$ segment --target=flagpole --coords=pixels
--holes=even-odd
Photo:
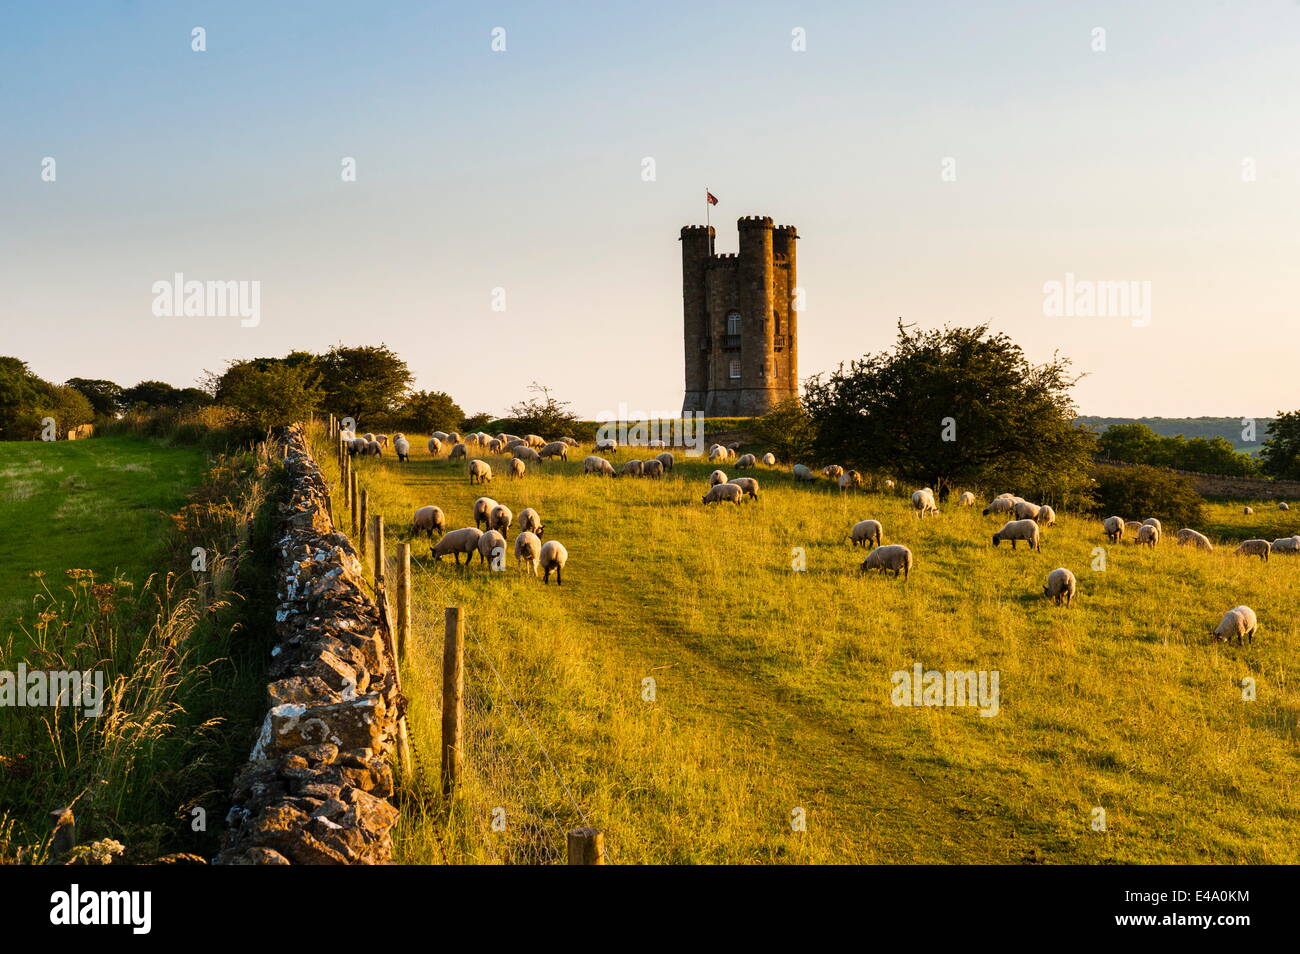
[[[707,236],[707,231],[711,226],[711,212],[710,208],[711,204],[708,199],[710,193],[706,186],[706,238]]]

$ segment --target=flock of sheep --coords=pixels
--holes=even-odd
[[[431,456],[440,457],[445,446],[450,460],[466,459],[470,485],[488,483],[494,478],[490,463],[470,453],[510,456],[507,466],[511,478],[523,478],[528,465],[555,458],[567,461],[570,449],[580,446],[571,436],[550,442],[537,435],[433,433],[426,446]],[[434,505],[415,510],[411,532],[441,535],[431,551],[436,560],[453,553],[458,566],[462,552],[468,565],[476,551],[482,562],[503,568],[507,534],[515,518],[511,510],[490,497],[479,497],[472,506],[475,525],[446,532],[444,511]],[[1057,518],[1051,506],[1035,504],[1011,493],[1001,493],[982,510],[984,516],[1007,514],[1010,518],[991,538],[992,545],[1025,543],[1031,551],[1042,552],[1042,530],[1054,526]],[[545,584],[553,570],[559,585],[569,555],[557,539],[541,543],[545,528],[537,511],[529,507],[519,514],[519,531],[512,547],[518,568],[542,573]],[[854,524],[847,539],[855,546],[873,546],[859,567],[860,572],[878,570],[908,579],[915,560],[911,550],[902,544],[883,544],[883,527],[879,520],[865,519]],[[604,456],[588,455],[582,462],[583,475],[660,478],[676,464],[673,454],[664,450],[654,458],[628,460],[618,469]],[[712,471],[702,504],[733,503],[759,499],[759,481],[751,476],[731,477],[720,469]],[[1155,548],[1164,534],[1160,519],[1152,517],[1140,522],[1111,515],[1102,521],[1102,529],[1110,543],[1119,543],[1130,533],[1139,545]],[[1220,640],[1252,640],[1258,624],[1254,609],[1239,605],[1227,611],[1211,635]],[[1049,572],[1042,593],[1057,605],[1072,606],[1078,591],[1077,579],[1069,568],[1059,567]],[[1253,539],[1242,542],[1234,553],[1268,560],[1270,553],[1300,554],[1299,534],[1275,540]],[[713,444],[708,450],[708,461],[734,461],[737,470],[777,466],[773,453],[737,455],[736,445]],[[382,456],[389,436],[369,434],[359,437],[344,431],[342,438],[350,454]],[[843,492],[864,485],[860,472],[831,464],[820,471]],[[911,494],[911,507],[921,519],[940,514],[933,491],[928,486]],[[1213,543],[1201,532],[1185,527],[1175,534],[1178,545],[1213,551]],[[409,461],[410,444],[403,434],[395,434],[391,443],[399,461]],[[796,482],[818,482],[818,475],[804,464],[795,464],[791,472]],[[595,449],[613,456],[619,452],[614,440],[596,440]],[[974,507],[976,497],[969,490],[958,497],[959,507]],[[664,449],[664,441],[650,441],[649,449]],[[884,480],[884,489],[893,490],[893,480]],[[1290,511],[1287,503],[1280,503],[1279,510]]]

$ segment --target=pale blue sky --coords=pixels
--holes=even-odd
[[[47,377],[163,378],[183,387],[227,359],[382,340],[407,357],[422,387],[450,391],[468,411],[502,411],[538,378],[589,415],[624,403],[643,411],[678,410],[682,388],[679,226],[702,220],[705,185],[722,199],[713,213],[721,250],[735,250],[735,218],[760,213],[800,228],[801,376],[891,344],[897,316],[929,326],[989,320],[1041,360],[1058,348],[1089,374],[1075,392],[1085,414],[1268,414],[1300,405],[1296,262],[1300,251],[1300,4],[1286,0],[1236,3],[619,3],[473,4],[9,2],[0,11],[0,346]],[[190,278],[261,281],[261,325],[242,329],[237,319],[154,317],[151,285],[180,271]],[[1082,279],[1151,281],[1151,326],[1119,318],[1045,318],[1041,286],[1070,272]],[[340,181],[341,157],[356,157],[358,182]],[[190,51],[192,27],[207,29],[207,53]],[[44,156],[57,159],[57,182],[40,181]],[[492,53],[490,31],[504,26],[508,51]],[[943,157],[956,159],[956,182],[940,180]],[[806,29],[807,52],[791,51],[793,28]],[[491,311],[491,291],[505,287],[507,311]],[[656,159],[657,181],[641,181],[645,156]],[[1091,50],[1093,28],[1106,29],[1106,52]],[[1241,181],[1245,158],[1255,161],[1257,181]]]

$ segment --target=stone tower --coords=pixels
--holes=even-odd
[[[681,229],[685,360],[685,395],[682,413],[700,411],[709,416],[754,416],[766,413],[777,401],[797,395],[797,314],[792,304],[796,288],[796,229],[792,226],[774,226],[771,217],[749,216],[739,219],[739,254],[716,254],[714,250],[715,231],[712,227],[686,226]]]

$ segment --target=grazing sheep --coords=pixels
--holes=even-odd
[[[464,442],[459,442],[452,445],[448,458],[449,461],[454,461],[460,459],[466,459],[468,454],[468,447]]]
[[[830,479],[838,481],[839,477],[844,473],[844,469],[841,465],[832,464],[823,468],[823,475]]]
[[[1144,524],[1135,520],[1127,520],[1124,525],[1126,532],[1130,532],[1136,534]]]
[[[402,437],[396,437],[393,441],[394,451],[399,462],[409,462],[410,445],[409,441]]]
[[[524,436],[524,439],[528,444],[530,448],[539,449],[548,443],[545,438],[535,434],[529,434]]]
[[[1122,540],[1125,530],[1125,521],[1120,516],[1110,516],[1103,521],[1103,529],[1107,536],[1110,543],[1116,543]]]
[[[642,471],[641,476],[649,478],[658,478],[662,477],[664,472],[663,463],[657,458],[653,458],[642,462]]]
[[[1154,549],[1160,541],[1161,535],[1161,529],[1151,524],[1143,524],[1138,528],[1136,541],[1138,545],[1146,545]]]
[[[716,470],[711,473],[709,480],[710,486],[714,486],[728,482],[728,476],[722,470]]]
[[[643,462],[638,459],[625,461],[620,472],[622,476],[641,476],[643,472]]]
[[[726,449],[727,451],[727,460],[735,460],[737,457],[737,453],[736,449],[737,445],[728,445]]]
[[[491,515],[492,509],[499,505],[497,501],[491,498],[485,496],[477,498],[473,505],[473,513],[476,528],[481,524],[490,529],[491,525]]]
[[[529,446],[521,444],[515,446],[512,452],[513,458],[533,463],[539,463],[543,460],[536,450]]]
[[[492,471],[490,466],[485,461],[478,459],[469,461],[468,468],[469,480],[470,484],[491,482],[492,478]]]
[[[706,504],[721,502],[730,502],[739,505],[744,494],[743,489],[734,483],[725,482],[714,485],[702,498],[702,503]]]
[[[867,519],[855,523],[851,530],[850,539],[853,546],[864,546],[871,541],[876,547],[881,546],[883,530],[882,525],[879,520]]]
[[[612,464],[607,460],[601,457],[592,455],[585,458],[583,462],[583,473],[603,476],[616,477],[616,472]]]
[[[860,473],[855,470],[850,470],[845,472],[838,477],[838,483],[839,489],[843,492],[851,488],[860,488],[862,485],[862,478]]]
[[[1289,504],[1285,502],[1280,502],[1278,505],[1278,510],[1283,511],[1289,511],[1290,509]]]
[[[1229,610],[1225,613],[1217,627],[1209,634],[1217,641],[1229,642],[1235,636],[1238,645],[1242,644],[1244,638],[1253,643],[1253,636],[1258,626],[1257,615],[1250,606],[1240,605]]]
[[[575,447],[579,446],[577,440],[569,436],[561,437],[561,439],[564,443],[570,447]]]
[[[539,562],[544,574],[544,584],[548,584],[551,571],[555,571],[558,586],[562,584],[561,574],[568,557],[567,550],[558,540],[551,540],[543,544],[540,553]]]
[[[865,572],[872,569],[879,569],[883,572],[892,570],[896,579],[901,573],[906,580],[909,576],[913,561],[912,553],[908,547],[898,544],[891,544],[877,547],[871,551],[860,566],[860,572]]]
[[[667,447],[667,445],[665,441],[661,439],[653,439],[648,442],[647,447],[651,449],[657,449],[661,450]]]
[[[675,463],[675,459],[673,454],[669,452],[665,452],[658,455],[655,459],[661,463],[665,472],[673,470]]]
[[[447,432],[436,431],[431,434],[431,440],[436,440],[441,443],[447,441],[449,436]]]
[[[441,508],[433,505],[428,505],[415,510],[413,515],[411,531],[413,537],[423,532],[431,539],[435,531],[440,534],[445,533],[445,516]]]
[[[1300,534],[1294,536],[1273,540],[1271,546],[1271,552],[1289,555],[1300,555]]]
[[[1238,546],[1234,552],[1235,555],[1253,556],[1259,556],[1263,561],[1267,562],[1272,548],[1270,541],[1259,539],[1251,539],[1243,542]]]
[[[382,447],[387,447],[389,442],[389,436],[384,434],[378,434],[375,439]]]
[[[598,451],[603,451],[612,454],[618,453],[618,445],[616,440],[612,439],[602,439],[595,442],[594,449]]]
[[[728,460],[727,449],[719,444],[715,444],[710,447],[708,454],[708,460]]]
[[[1143,525],[1154,527],[1162,533],[1163,533],[1163,527],[1161,521],[1157,518],[1152,517],[1144,520]]]
[[[368,456],[383,456],[383,447],[378,440],[372,440],[367,443],[366,450],[362,453]]]
[[[467,563],[474,553],[482,533],[476,528],[465,527],[447,533],[432,547],[432,554],[435,560],[440,560],[443,555],[454,554],[456,563],[460,565],[460,554],[467,554]]]
[[[755,478],[747,477],[737,477],[732,479],[728,482],[741,488],[745,495],[755,500],[758,500],[758,492],[759,486],[758,482]]]
[[[536,534],[540,539],[544,534],[544,526],[541,521],[538,511],[533,508],[526,508],[519,514],[519,524],[520,530],[530,532]]]
[[[445,441],[454,445],[455,444],[461,442],[460,435],[456,432],[452,432],[446,435]]]
[[[429,454],[436,457],[440,455],[442,447],[442,441],[436,437],[431,437],[426,444]]]
[[[491,569],[496,570],[498,568],[495,562],[499,557],[501,561],[500,569],[504,569],[504,558],[506,551],[506,539],[501,533],[494,529],[481,534],[476,546],[482,563],[491,564]]]
[[[793,477],[797,481],[815,482],[816,476],[808,467],[802,464],[795,464],[792,470]]]
[[[526,466],[524,462],[517,458],[513,458],[509,461],[508,468],[509,473],[512,478],[523,478],[526,472]]]
[[[1191,528],[1182,528],[1176,532],[1176,541],[1179,546],[1192,545],[1197,549],[1209,551],[1213,551],[1213,546],[1210,540],[1203,534]]]
[[[487,453],[494,455],[500,455],[505,449],[505,444],[498,438],[493,438],[487,442]]]
[[[973,507],[976,501],[974,494],[970,491],[966,491],[961,494],[958,501],[958,505],[964,507]]]
[[[1012,512],[1017,519],[1038,519],[1041,508],[1040,506],[1024,500],[1019,500],[1013,503]]]
[[[748,453],[741,456],[737,461],[736,469],[747,469],[755,467],[757,463],[756,457],[752,453]]]
[[[568,456],[569,445],[562,441],[553,441],[545,444],[538,452],[538,456],[543,459],[548,459],[552,457],[558,457],[567,462]]]
[[[982,515],[986,516],[1006,513],[1010,513],[1014,510],[1015,502],[1011,498],[999,496],[990,502],[982,511]]]
[[[884,488],[887,490],[892,490],[895,486],[895,482],[891,479],[886,479],[883,484]]]
[[[1039,509],[1038,515],[1035,519],[1043,528],[1054,526],[1055,522],[1055,514],[1053,509],[1047,505],[1042,505]]]
[[[513,521],[513,514],[507,506],[499,504],[491,509],[489,516],[489,522],[491,529],[498,531],[503,535],[507,534]]]
[[[992,535],[992,543],[995,548],[1004,540],[1009,540],[1012,544],[1013,550],[1017,548],[1017,542],[1023,540],[1028,543],[1030,550],[1041,551],[1041,538],[1038,524],[1033,519],[1023,519],[1008,522],[997,532]]]
[[[914,492],[911,497],[911,503],[914,510],[918,511],[920,517],[923,518],[929,514],[933,513],[937,514],[939,511],[934,499],[933,491],[928,487]]]
[[[761,461],[764,466],[776,466],[777,461],[774,454],[770,452],[766,452],[762,457]]]
[[[517,535],[514,545],[514,552],[517,568],[522,569],[530,569],[535,577],[538,573],[541,544],[539,537],[532,532],[522,531]]]
[[[1067,568],[1062,567],[1054,570],[1049,574],[1042,595],[1053,599],[1059,607],[1063,602],[1066,607],[1070,607],[1077,592],[1077,581],[1074,574]]]
[[[368,432],[362,436],[368,442],[375,440],[376,434]]]
[[[363,438],[353,438],[347,442],[348,452],[349,456],[355,456],[366,452],[369,442]]]
[[[1254,508],[1246,505],[1243,509],[1243,515],[1254,515]]]

